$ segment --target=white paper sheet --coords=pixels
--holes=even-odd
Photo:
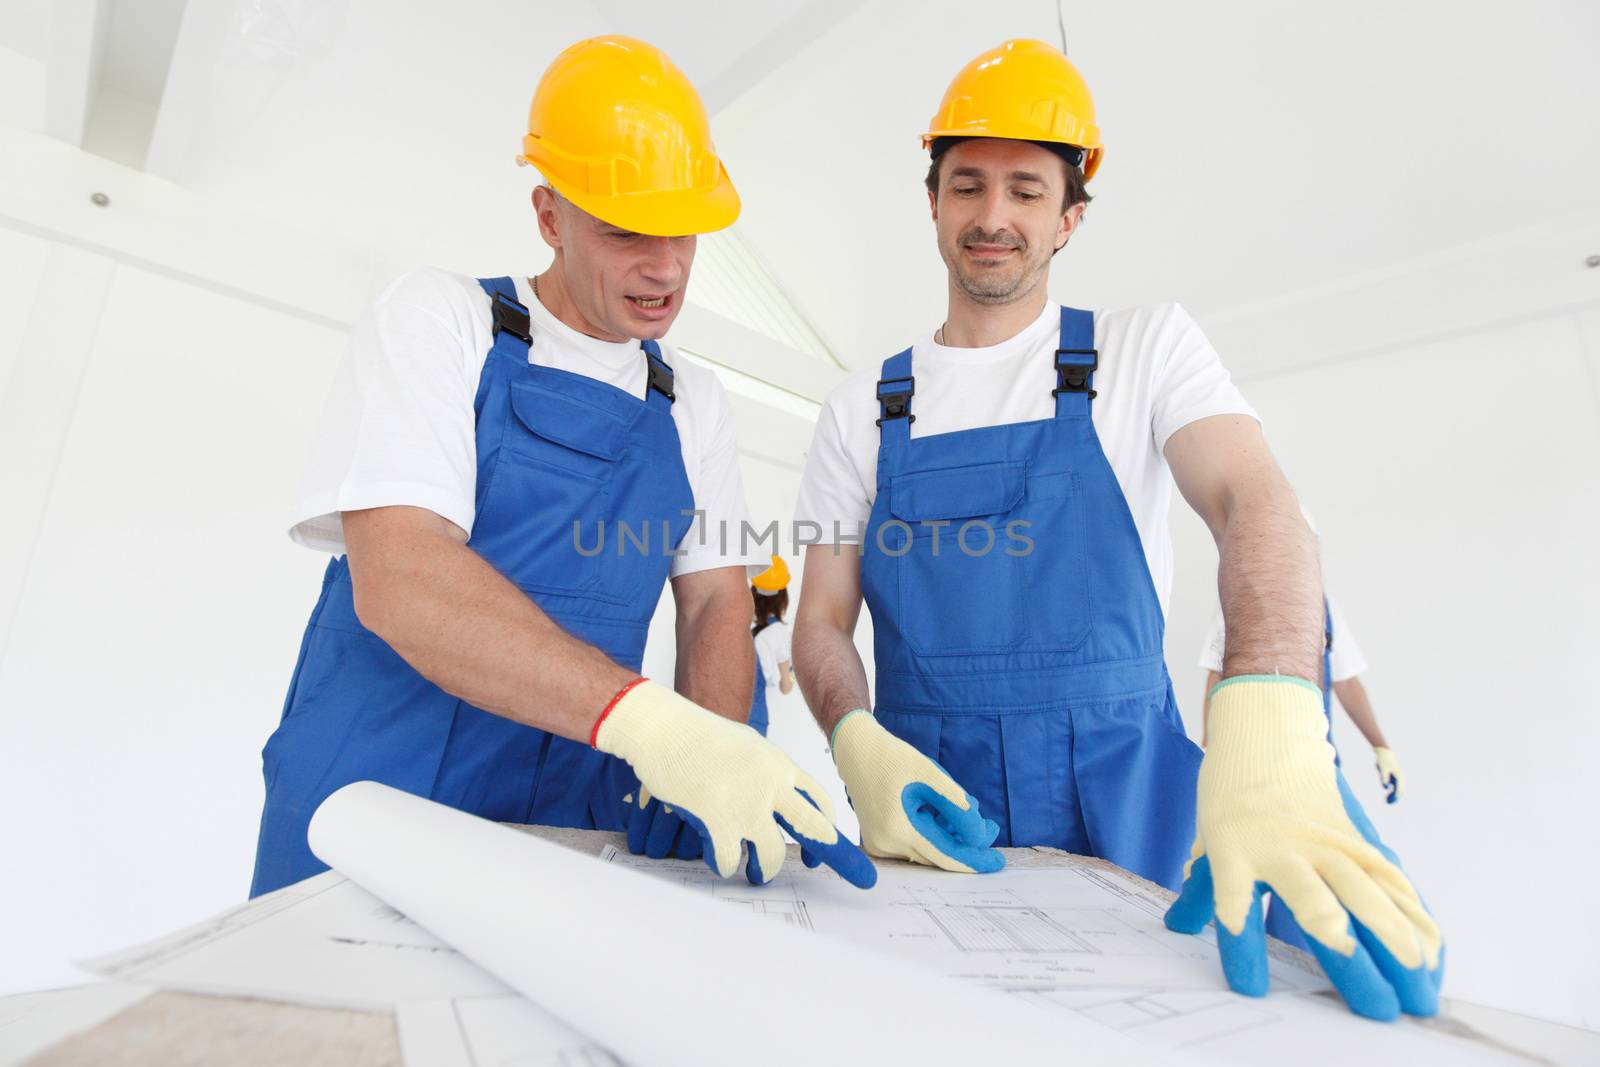
[[[721,1064],[809,1067],[832,1062],[935,1065],[1042,1062],[1069,1048],[1079,1062],[1174,1063],[1178,1057],[1104,1028],[1006,996],[963,985],[883,955],[753,914],[741,914],[699,894],[374,783],[356,783],[330,796],[312,819],[309,840],[314,853],[552,1014],[636,1067],[716,1067]]]
[[[402,1054],[408,1067],[625,1067],[612,1053],[581,1035],[515,992],[498,996],[458,998],[446,1001],[404,1002],[396,1007],[396,1021]]]
[[[1167,904],[1136,883],[1091,863],[1045,869],[1009,869],[979,878],[961,877],[925,867],[880,862],[878,886],[865,896],[827,869],[788,864],[772,884],[757,888],[741,880],[720,880],[703,863],[653,860],[606,847],[601,859],[688,888],[728,905],[864,945],[870,945],[946,976],[1002,990],[1112,987],[1217,989],[1223,983],[1214,933],[1209,929],[1197,937],[1173,933],[1161,922]],[[1329,988],[1319,971],[1276,959],[1269,961],[1274,990],[1309,991]]]
[[[636,857],[607,846],[602,859],[790,926],[880,949],[938,973],[1060,1011],[1064,1016],[1128,1034],[1173,1052],[1205,1053],[1221,1061],[1270,1067],[1349,1067],[1351,1063],[1484,1064],[1521,1065],[1540,1061],[1490,1041],[1449,1019],[1379,1023],[1353,1016],[1314,967],[1292,952],[1269,961],[1273,993],[1262,999],[1243,998],[1226,989],[1212,929],[1194,937],[1171,933],[1163,924],[1166,902],[1129,877],[1108,871],[1098,862],[1064,857],[1065,867],[1008,870],[978,878],[956,878],[925,868],[881,863],[879,884],[864,901],[850,898],[851,888],[829,870],[786,866],[774,883],[759,889],[718,879],[701,863]]]
[[[356,1008],[387,1008],[401,1002],[506,994],[512,990],[456,951],[341,874],[330,871],[256,899],[216,917],[140,946],[85,962],[84,967],[109,978],[201,993],[237,994]]]
[[[620,1067],[626,1054],[634,1067],[676,1062],[763,1062],[735,1041],[780,1042],[773,1063],[798,1046],[835,1063],[911,1063],[904,1036],[931,1025],[944,1043],[952,1017],[980,1030],[1007,1025],[994,1001],[1050,1012],[1047,1048],[1095,1051],[1104,1038],[1131,1037],[1167,1063],[1177,1051],[1246,1064],[1347,1067],[1352,1061],[1463,1064],[1531,1062],[1447,1019],[1379,1024],[1353,1017],[1330,993],[1320,973],[1293,952],[1271,962],[1274,994],[1259,1000],[1234,996],[1224,986],[1212,934],[1175,936],[1161,922],[1166,900],[1099,862],[1060,856],[1049,870],[1017,867],[978,879],[885,862],[874,891],[857,891],[829,871],[792,864],[768,887],[715,878],[701,862],[652,861],[607,848],[598,861],[456,812],[434,820],[435,805],[389,805],[383,791],[334,828],[356,854],[390,848],[400,871],[381,858],[367,876],[428,897],[419,906],[463,927],[464,941],[437,938],[397,909],[333,870],[148,944],[88,964],[108,976],[171,988],[395,1010],[403,1053],[411,1067]],[[473,961],[468,943],[487,940],[508,969],[558,987],[529,999]],[[837,941],[892,956],[962,986],[907,986],[892,960],[865,959]],[[661,1058],[651,1029],[666,1023],[691,1044],[690,1060]],[[991,1031],[978,1062],[1039,1062]],[[839,1026],[878,1028],[902,1055],[884,1055]],[[726,1025],[703,1017],[714,1002],[741,1013]],[[587,1016],[570,1014],[563,996],[594,998]],[[820,967],[826,972],[819,986],[784,982]],[[868,1007],[865,1021],[840,1007],[847,994]],[[794,954],[794,939],[812,943],[821,954]],[[1106,1053],[1111,1062],[1137,1062],[1123,1048]],[[487,848],[477,838],[481,826],[495,831]]]

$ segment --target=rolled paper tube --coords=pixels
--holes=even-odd
[[[310,822],[309,844],[317,856],[537,1004],[635,1067],[812,1067],[827,1063],[948,1065],[1073,1063],[1170,1064],[1184,1057],[1075,1017],[924,971],[896,959],[721,904],[709,897],[371,781],[340,788],[321,805]]]

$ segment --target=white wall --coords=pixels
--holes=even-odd
[[[55,470],[0,670],[0,808],[31,879],[9,879],[6,921],[30,917],[9,941],[1,981],[10,987],[66,977],[62,961],[184,923],[240,898],[247,885],[254,844],[248,828],[259,815],[259,745],[274,725],[298,641],[295,622],[310,611],[322,561],[287,543],[282,518],[318,405],[306,400],[326,390],[343,338],[335,331],[127,266],[111,267],[103,312]],[[44,284],[69,287],[77,280],[58,274]]]

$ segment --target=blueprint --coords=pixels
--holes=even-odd
[[[966,1067],[982,1058],[1021,1063],[1065,1040],[1091,1060],[1133,1065],[1171,1062],[1171,1057],[1134,1038],[943,974],[819,931],[878,898],[834,879],[800,877],[768,894],[728,879],[671,888],[621,862],[609,863],[375,783],[358,783],[333,794],[311,822],[310,844],[334,869],[152,942],[84,964],[118,981],[191,991],[394,1011],[402,1052],[411,1064],[525,1067],[734,1067],[757,1051],[769,1067],[813,1067],[847,1050],[864,1062],[914,1061],[929,1067]],[[936,1028],[884,1027],[883,1020],[920,1018],[930,1004],[960,1005],[960,1012]],[[794,1026],[795,1012],[826,1016],[827,1026]],[[692,869],[659,872],[683,882]]]
[[[1156,891],[1101,862],[1053,853],[1050,867],[1010,869],[974,878],[880,860],[880,881],[867,900],[850,896],[833,872],[788,863],[772,884],[759,888],[715,877],[701,862],[649,860],[606,847],[601,858],[704,893],[723,903],[815,932],[874,947],[967,983],[985,986],[1175,1051],[1186,1050],[1224,1061],[1279,1067],[1291,1056],[1297,1067],[1347,1067],[1352,1062],[1417,1062],[1433,1064],[1525,1064],[1542,1062],[1446,1020],[1375,1023],[1350,1015],[1309,957],[1282,947],[1269,962],[1273,993],[1262,1000],[1235,996],[1224,984],[1213,930],[1194,936],[1171,933],[1162,922],[1167,900]]]
[[[600,858],[707,894],[728,905],[808,930],[876,947],[954,978],[1007,991],[1116,987],[1216,990],[1221,972],[1213,932],[1195,937],[1168,932],[1161,919],[1167,904],[1153,892],[1097,863],[1033,869],[1013,869],[974,878],[906,864],[880,862],[879,883],[869,895],[852,890],[827,868],[810,869],[789,862],[771,884],[754,888],[741,879],[719,879],[701,862],[649,860],[606,847]],[[1297,963],[1287,954],[1270,962],[1273,988],[1287,992],[1306,992],[1329,988],[1315,965]]]
[[[715,877],[702,862],[655,861],[607,848],[595,859],[374,786],[333,824],[354,851],[351,875],[329,871],[157,940],[86,964],[106,977],[139,985],[393,1011],[406,1062],[451,1067],[635,1067],[713,1062],[688,1018],[705,997],[721,1005],[730,1028],[727,1063],[762,1043],[772,1063],[812,1064],[873,1037],[864,1024],[843,1038],[842,1016],[870,1015],[879,1037],[900,1047],[911,1031],[882,1020],[921,1018],[930,1004],[952,1005],[920,1063],[971,1063],[963,1025],[982,1043],[1011,1043],[993,1062],[1025,1062],[1042,1048],[1070,1047],[1087,1061],[1336,1064],[1413,1061],[1433,1065],[1538,1062],[1447,1019],[1379,1024],[1349,1014],[1308,957],[1284,948],[1271,960],[1272,995],[1241,998],[1225,988],[1213,933],[1185,937],[1164,929],[1164,893],[1098,860],[1016,851],[1007,870],[978,878],[885,861],[873,891],[856,890],[825,868],[810,870],[793,861],[766,887]],[[826,1006],[833,1029],[796,1029],[790,1016],[810,1003]],[[674,1026],[684,1040],[663,1056]],[[782,968],[752,964],[781,958]]]

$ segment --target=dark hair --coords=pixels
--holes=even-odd
[[[769,623],[769,619],[773,616],[782,621],[788,606],[788,593],[786,588],[771,595],[764,595],[752,586],[753,617],[759,616],[761,621],[753,625],[752,636],[760,633]]]
[[[1063,214],[1073,206],[1080,203],[1087,206],[1093,198],[1086,190],[1086,182],[1080,166],[1072,162],[1057,149],[1064,147],[1048,142],[1029,142],[1043,148],[1062,159],[1066,177],[1064,201],[1062,208]],[[935,143],[933,155],[925,179],[925,185],[930,194],[936,199],[938,194],[941,163],[947,150],[955,143],[972,138],[950,138],[946,144]]]

